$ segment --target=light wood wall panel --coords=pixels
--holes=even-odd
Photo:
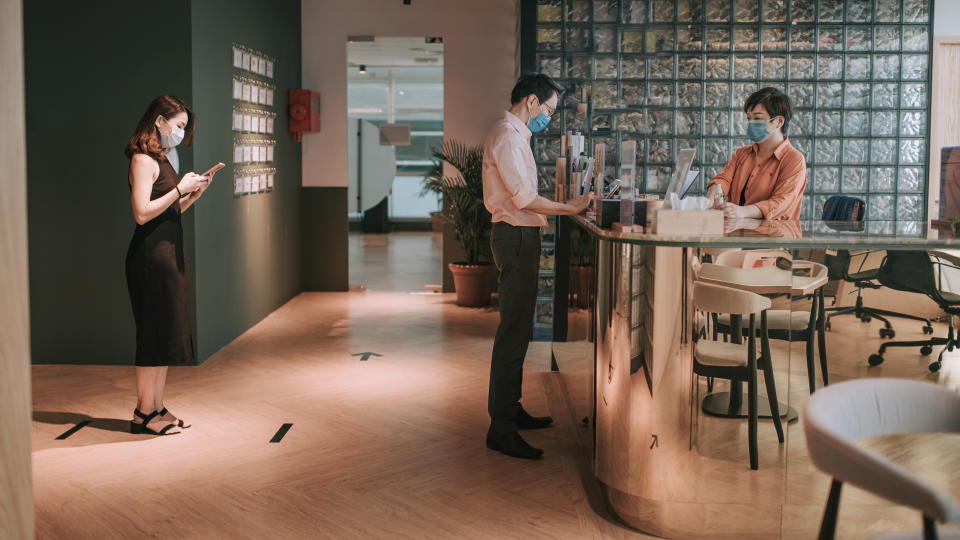
[[[941,147],[960,145],[960,103],[956,98],[956,90],[960,85],[960,36],[944,37],[939,36],[934,38],[931,101],[931,116],[929,182],[929,216],[947,219],[956,216],[939,216],[940,181],[941,175]]]
[[[27,261],[25,154],[22,18],[22,0],[0,0],[0,118],[5,119],[0,134],[0,428],[0,539],[33,539],[34,533],[31,476],[29,312]]]

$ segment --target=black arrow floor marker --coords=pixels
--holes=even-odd
[[[279,443],[294,424],[290,423],[284,423],[276,433],[269,443]]]
[[[91,423],[91,420],[86,420],[79,423],[73,427],[56,438],[56,440],[61,440],[65,439],[69,437],[87,425]]]

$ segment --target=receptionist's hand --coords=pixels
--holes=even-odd
[[[724,217],[726,221],[734,220],[738,220],[744,217],[741,211],[742,207],[732,203],[728,202],[724,204],[719,208],[724,212]]]

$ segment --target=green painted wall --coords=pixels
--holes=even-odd
[[[133,318],[125,283],[124,258],[135,224],[131,212],[127,176],[129,163],[123,153],[127,140],[150,101],[162,93],[173,93],[191,103],[190,4],[185,0],[170,0],[161,7],[117,0],[80,2],[64,1],[24,2],[24,22],[30,294],[33,361],[39,363],[132,364],[135,347]],[[182,170],[191,170],[193,152],[188,148],[180,152]],[[190,213],[184,219],[188,239],[193,234]],[[203,139],[205,131],[201,126],[197,137]]]
[[[34,363],[132,364],[135,347],[133,320],[124,278],[124,256],[135,226],[130,207],[124,144],[151,99],[163,93],[176,93],[195,109],[198,119],[194,147],[181,150],[181,171],[204,170],[217,161],[229,162],[232,155],[231,45],[235,41],[276,57],[276,187],[272,193],[233,198],[232,165],[221,171],[206,194],[184,217],[187,262],[192,275],[198,356],[201,362],[300,291],[300,147],[287,135],[287,89],[300,87],[300,0],[170,0],[161,6],[116,0],[24,2],[31,318]]]
[[[198,352],[202,360],[207,358],[295,295],[300,292],[300,217],[301,163],[300,144],[293,142],[288,131],[288,89],[301,87],[300,0],[194,0],[191,6],[193,93],[195,111],[202,115],[201,127],[208,135],[195,143],[194,161],[199,172],[220,160],[229,165],[219,173],[196,211],[196,249],[195,254]],[[231,46],[236,42],[276,57],[274,84],[277,88],[273,110],[278,113],[275,128],[277,146],[275,152],[276,182],[273,192],[233,197],[233,148],[231,83],[233,74]]]

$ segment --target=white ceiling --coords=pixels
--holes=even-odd
[[[375,37],[373,41],[348,41],[347,48],[348,67],[357,67],[364,64],[369,68],[387,68],[396,67],[419,68],[431,68],[442,71],[443,59],[443,43],[426,43],[426,39],[422,37]]]

